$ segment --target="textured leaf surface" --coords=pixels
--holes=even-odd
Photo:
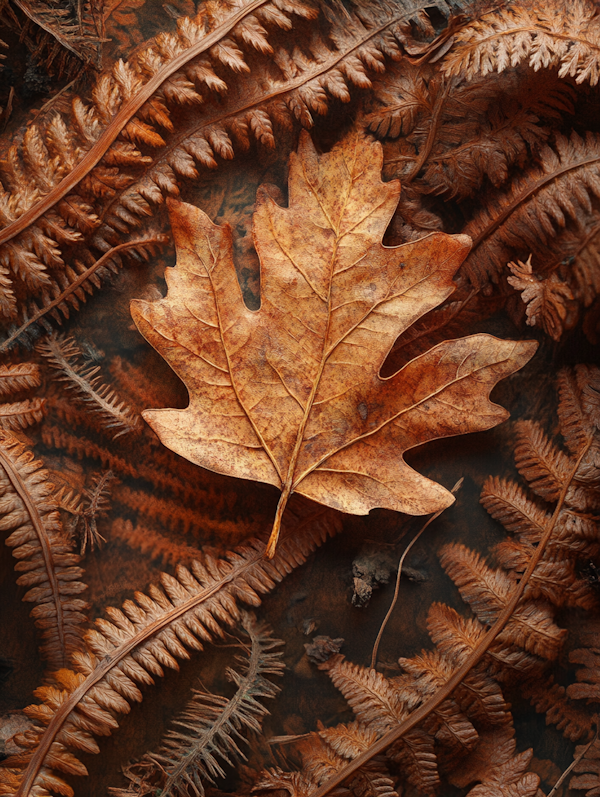
[[[381,146],[353,133],[326,155],[318,156],[307,134],[289,165],[289,207],[280,207],[263,187],[258,193],[253,234],[261,265],[261,308],[255,312],[245,307],[233,265],[231,230],[215,226],[201,210],[183,203],[171,203],[171,216],[178,257],[177,266],[167,272],[168,296],[156,303],[133,301],[132,314],[141,332],[182,378],[191,394],[189,408],[150,410],[143,415],[166,446],[201,466],[226,474],[273,484],[282,490],[270,552],[288,496],[293,491],[348,513],[363,514],[378,506],[417,515],[435,512],[455,500],[446,489],[415,472],[403,460],[402,453],[429,440],[492,427],[507,417],[506,411],[488,400],[489,391],[498,380],[522,366],[533,354],[535,343],[502,341],[485,334],[442,343],[408,363],[395,375],[382,380],[379,369],[398,335],[453,292],[453,276],[470,249],[469,238],[438,233],[398,247],[385,247],[381,241],[399,200],[399,182],[381,182]]]

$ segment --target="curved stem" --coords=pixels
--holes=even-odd
[[[431,523],[437,519],[445,510],[445,508],[440,510],[430,517],[407,546],[401,557],[398,565],[395,589],[392,601],[380,628],[375,642],[373,648],[370,666],[374,670],[377,662],[377,655],[380,643],[386,626],[397,602],[403,565],[407,555],[421,536]],[[461,478],[450,491],[454,494],[459,490],[465,477]]]

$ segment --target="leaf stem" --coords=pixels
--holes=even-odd
[[[272,529],[265,552],[265,556],[270,559],[274,557],[280,533],[282,518],[292,490],[292,484],[289,480],[280,496]]]

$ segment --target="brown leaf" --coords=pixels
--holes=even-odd
[[[185,382],[191,395],[189,408],[148,410],[143,415],[166,446],[199,465],[221,473],[276,485],[282,492],[269,549],[273,554],[281,517],[290,493],[295,492],[348,513],[365,514],[377,506],[418,515],[436,511],[454,502],[450,492],[412,470],[402,459],[403,452],[432,439],[490,428],[508,417],[506,411],[487,400],[495,382],[521,367],[533,355],[536,343],[503,341],[484,334],[443,342],[416,358],[391,377],[382,380],[379,371],[397,336],[452,293],[454,274],[470,249],[467,236],[438,233],[394,248],[380,243],[398,202],[400,183],[381,181],[382,147],[353,132],[328,154],[318,156],[307,134],[290,162],[289,208],[279,207],[265,188],[259,190],[254,218],[254,240],[262,266],[260,311],[253,312],[244,305],[232,258],[232,238],[228,226],[216,227],[200,209],[172,201],[171,217],[178,258],[177,266],[167,271],[168,296],[158,302],[133,301],[131,313],[140,330]]]

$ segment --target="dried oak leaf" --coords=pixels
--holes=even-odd
[[[261,308],[253,312],[244,305],[232,258],[232,234],[227,225],[217,226],[198,208],[172,200],[169,208],[177,253],[177,266],[167,270],[168,295],[158,302],[132,301],[132,315],[139,329],[187,385],[191,399],[187,409],[152,409],[142,414],[166,446],[195,463],[216,472],[272,484],[282,491],[268,552],[274,553],[281,516],[291,492],[298,492],[318,502],[351,514],[365,514],[379,506],[416,515],[434,512],[451,504],[455,498],[446,489],[416,472],[403,461],[403,452],[430,440],[489,428],[507,418],[507,411],[489,401],[488,394],[496,382],[524,365],[536,350],[535,342],[502,341],[484,333],[442,343],[412,360],[390,378],[380,378],[379,371],[397,336],[453,292],[452,278],[471,247],[468,236],[437,233],[393,248],[380,243],[398,202],[400,183],[381,181],[382,146],[354,132],[328,153],[318,156],[307,133],[289,165],[289,208],[278,206],[264,186],[257,195],[253,234],[261,265]]]

